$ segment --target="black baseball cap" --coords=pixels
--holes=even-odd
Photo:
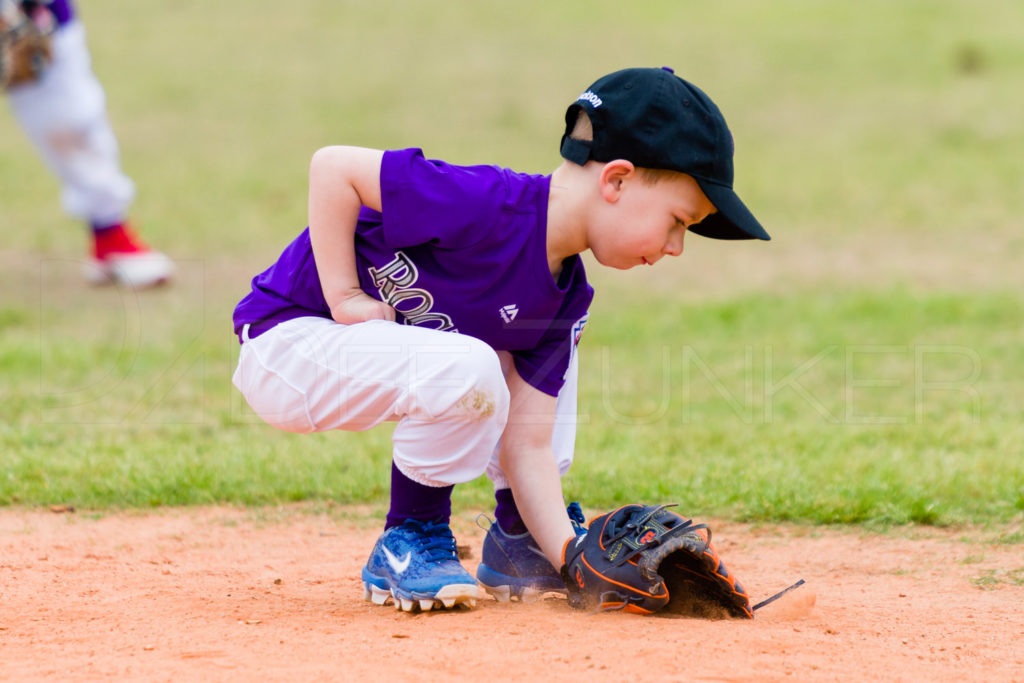
[[[697,234],[718,239],[770,239],[769,235],[733,190],[733,138],[719,109],[703,91],[679,77],[669,67],[624,69],[605,76],[594,83],[566,111],[566,130],[561,142],[561,156],[581,166],[591,160],[604,162],[625,158],[636,166],[679,171],[692,176],[718,211],[688,230]],[[588,114],[593,128],[593,142],[570,139],[580,108]]]

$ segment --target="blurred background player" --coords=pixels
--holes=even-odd
[[[113,282],[140,288],[166,283],[174,273],[173,262],[165,255],[150,248],[137,236],[126,219],[136,188],[120,167],[118,143],[107,116],[104,90],[92,70],[84,29],[71,0],[0,0],[0,7],[13,35],[36,41],[22,64],[14,64],[20,57],[8,57],[4,81],[15,118],[61,185],[61,202],[66,213],[88,223],[92,237],[91,254],[84,270],[86,278],[94,284]]]

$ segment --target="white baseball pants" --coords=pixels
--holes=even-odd
[[[303,433],[337,430],[363,431],[386,421],[397,422],[393,435],[393,458],[398,469],[411,479],[427,486],[442,486],[470,481],[486,472],[498,489],[510,486],[498,463],[499,442],[508,417],[509,395],[504,375],[512,368],[511,354],[496,351],[474,337],[380,320],[345,326],[324,318],[306,317],[283,322],[254,339],[243,342],[233,382],[259,417],[281,430]],[[576,424],[576,364],[574,359],[558,401],[552,445],[560,473],[564,474],[572,464]]]
[[[62,206],[68,214],[101,226],[115,223],[123,219],[134,197],[134,183],[121,172],[118,144],[107,117],[104,91],[91,69],[91,59],[86,43],[84,27],[79,21],[72,21],[55,32],[53,39],[53,61],[39,81],[9,89],[9,97],[14,115],[45,162],[62,184]]]

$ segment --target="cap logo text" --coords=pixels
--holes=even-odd
[[[599,97],[591,91],[589,90],[581,94],[577,99],[577,101],[587,101],[595,108],[602,106],[603,102],[600,97]]]

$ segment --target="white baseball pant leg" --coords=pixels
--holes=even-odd
[[[324,318],[306,317],[284,322],[243,344],[233,382],[259,417],[271,425],[287,431],[303,433],[337,430],[363,431],[386,421],[397,422],[393,436],[393,459],[399,470],[409,478],[427,486],[443,486],[470,481],[484,473],[507,422],[509,393],[496,351],[474,337],[380,320],[345,326]]]
[[[56,31],[53,37],[53,61],[38,81],[21,85],[9,90],[9,97],[14,115],[47,165],[58,178],[62,187],[61,199],[64,210],[70,215],[97,225],[108,225],[123,220],[134,197],[135,185],[121,170],[117,140],[108,119],[103,88],[93,73],[83,24],[73,21]]]
[[[574,460],[577,414],[578,354],[572,353],[564,384],[556,399],[556,413],[552,436],[552,450],[561,476],[566,475]],[[495,489],[510,488],[510,484],[502,471],[499,460],[500,440],[492,454],[486,473],[493,483]],[[498,352],[505,375],[511,370],[513,361],[512,356],[506,352]]]

